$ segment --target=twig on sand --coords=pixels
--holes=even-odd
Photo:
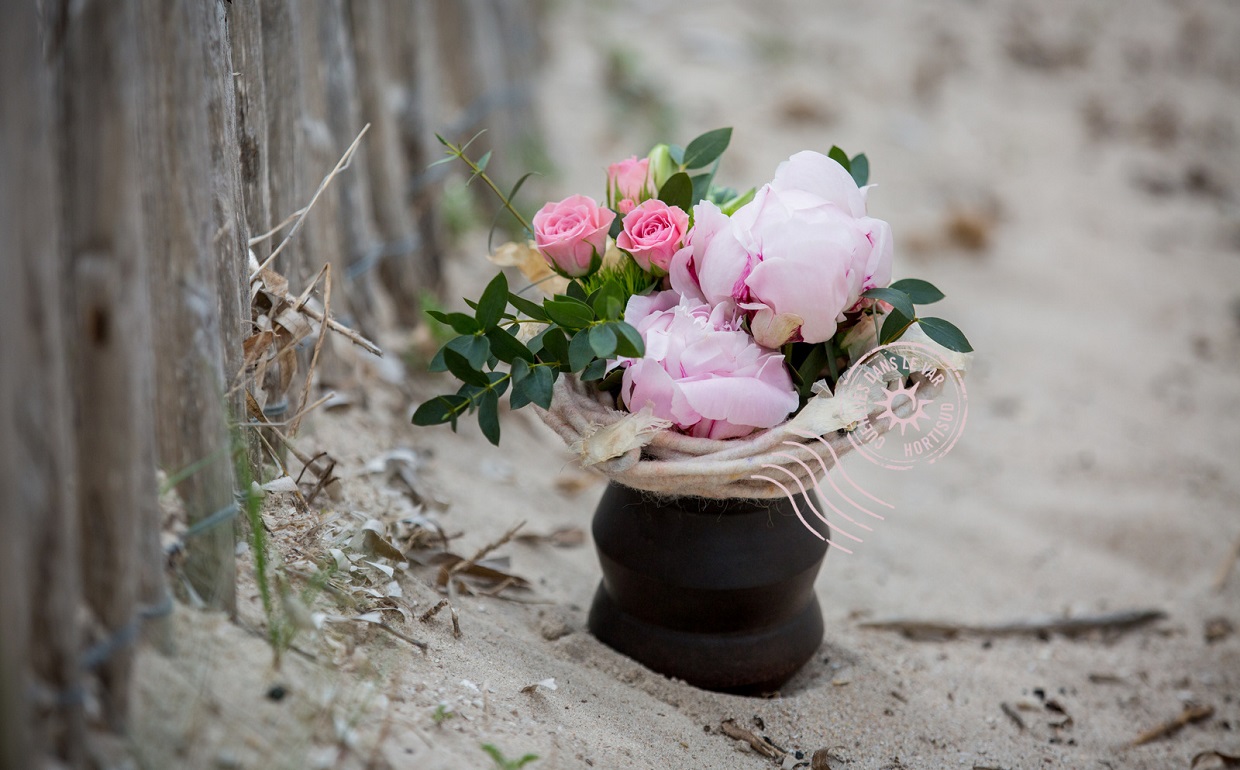
[[[898,619],[859,623],[861,628],[884,631],[896,631],[911,639],[922,640],[938,640],[951,639],[960,636],[988,637],[1032,635],[1042,636],[1054,633],[1072,637],[1095,631],[1125,632],[1165,618],[1166,614],[1160,610],[1148,609],[1126,611],[1081,617],[1022,621],[992,625],[972,625],[947,622]]]
[[[523,520],[513,526],[497,540],[482,547],[470,558],[456,562],[450,565],[445,565],[440,571],[436,583],[441,587],[447,586],[453,576],[474,566],[491,552],[511,541],[518,531],[527,523]]]
[[[1190,704],[1185,706],[1184,710],[1176,717],[1143,732],[1132,742],[1133,746],[1143,745],[1162,738],[1169,737],[1188,724],[1210,718],[1214,713],[1214,707],[1207,705]]]
[[[420,622],[427,623],[441,610],[449,605],[447,598],[439,601],[436,605],[430,608],[419,617]]]
[[[1002,711],[1016,726],[1020,730],[1025,730],[1026,726],[1023,720],[1014,708],[1010,704],[1003,702],[999,704]]]
[[[425,652],[430,648],[428,644],[413,638],[401,632],[384,622],[369,622],[370,625],[377,627],[413,646],[418,647],[421,651]]]
[[[1228,554],[1220,566],[1216,573],[1212,584],[1212,588],[1215,593],[1220,593],[1225,586],[1237,562],[1240,561],[1240,536],[1238,536]]]
[[[730,738],[746,742],[755,751],[761,755],[772,759],[781,760],[788,754],[764,740],[749,730],[738,725],[733,718],[721,721],[721,731]]]

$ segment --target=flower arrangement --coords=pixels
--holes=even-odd
[[[551,412],[550,423],[566,437],[588,438],[595,431],[581,414],[555,417],[552,400],[586,397],[587,412],[641,416],[615,450],[596,450],[591,462],[607,461],[664,433],[675,447],[697,438],[725,456],[732,441],[793,421],[819,393],[829,395],[843,372],[871,348],[897,340],[914,326],[940,346],[964,354],[972,349],[963,333],[944,319],[919,315],[917,306],[937,302],[945,295],[925,280],[892,280],[893,240],[889,224],[867,214],[869,164],[865,154],[799,152],[779,165],[770,183],[742,192],[714,184],[720,158],[731,140],[731,128],[705,133],[683,147],[660,143],[644,159],[634,157],[609,165],[603,201],[579,194],[545,205],[527,222],[511,203],[524,178],[505,196],[485,171],[489,153],[475,162],[463,147],[441,139],[450,160],[457,159],[494,192],[525,230],[527,241],[500,248],[497,261],[518,266],[532,284],[514,294],[501,271],[471,305],[473,313],[429,312],[457,333],[432,359],[431,371],[448,371],[462,382],[458,390],[423,402],[412,417],[415,425],[456,424],[461,416],[476,413],[485,437],[499,444],[499,401],[506,393],[513,410],[531,404]],[[525,295],[536,286],[543,295],[537,299]]]

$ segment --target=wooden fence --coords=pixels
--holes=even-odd
[[[424,172],[435,153],[433,130],[460,137],[485,124],[500,144],[533,129],[530,78],[538,60],[534,0],[49,0],[7,4],[0,28],[0,756],[0,768],[108,767],[106,745],[123,744],[134,642],[142,633],[156,640],[170,605],[160,533],[157,468],[170,474],[196,536],[188,541],[187,582],[208,605],[231,612],[234,605],[234,512],[238,509],[234,437],[246,420],[247,390],[262,404],[263,389],[243,376],[243,339],[252,334],[249,250],[265,261],[277,239],[251,241],[306,205],[343,151],[367,124],[371,127],[347,170],[335,178],[273,266],[299,292],[326,263],[334,275],[331,315],[369,335],[391,323],[415,323],[420,292],[439,290],[442,277],[435,180]]]

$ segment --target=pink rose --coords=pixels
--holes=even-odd
[[[759,343],[774,348],[788,341],[824,342],[833,336],[842,313],[856,306],[863,291],[890,283],[893,247],[889,224],[866,215],[864,193],[840,164],[816,152],[800,152],[779,166],[774,179],[730,219],[707,201],[694,208],[695,225],[687,246],[676,255],[669,270],[673,288],[711,304],[733,302],[749,316],[751,330]]]
[[[649,296],[633,295],[626,308],[625,319],[642,333],[647,354],[641,359],[622,359],[619,364],[625,366],[620,397],[632,412],[649,404],[655,416],[673,421],[680,430],[697,437],[723,439],[744,436],[757,429],[771,427],[783,421],[800,403],[782,355],[758,346],[724,307],[712,307],[681,296],[674,291],[665,291]]]
[[[606,241],[609,229],[616,215],[613,211],[599,206],[594,200],[585,196],[575,195],[558,202],[547,203],[532,217],[536,246],[550,265],[560,274],[571,278],[589,275],[598,269],[606,249]]]
[[[665,275],[673,256],[681,247],[688,225],[689,218],[686,212],[656,199],[646,201],[635,208],[624,217],[623,230],[616,239],[617,246],[630,254],[643,270],[659,275]]]
[[[654,195],[649,182],[649,158],[638,159],[634,156],[628,159],[612,164],[607,168],[608,188],[608,199],[612,206],[625,214],[642,201]]]

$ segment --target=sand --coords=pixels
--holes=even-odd
[[[662,126],[681,141],[720,125],[736,127],[720,179],[738,186],[763,182],[791,152],[839,145],[872,158],[871,212],[890,221],[897,236],[897,273],[930,279],[948,293],[938,312],[966,330],[976,350],[966,433],[952,453],[932,466],[892,473],[852,456],[847,470],[896,508],[854,554],[830,553],[816,586],[828,625],[824,647],[776,698],[714,695],[662,677],[597,643],[583,627],[599,572],[592,548],[516,542],[498,549],[533,587],[518,598],[458,597],[460,639],[446,609],[426,623],[387,615],[393,626],[430,645],[426,653],[375,628],[301,633],[294,644],[330,666],[288,652],[278,673],[261,635],[190,609],[177,610],[177,654],[141,653],[133,740],[147,767],[491,767],[479,745],[494,744],[509,758],[534,753],[533,768],[758,768],[778,765],[719,732],[728,717],[791,750],[831,749],[832,768],[1187,768],[1198,751],[1240,754],[1240,637],[1215,619],[1240,626],[1240,569],[1215,586],[1240,529],[1240,57],[1240,13],[1223,2],[857,4],[694,2],[560,2],[548,7],[546,77],[540,92],[549,152],[559,170],[543,194],[600,193],[605,163],[644,151]],[[451,504],[434,515],[466,556],[522,519],[532,533],[587,526],[602,484],[576,470],[556,437],[527,412],[504,415],[504,445],[495,450],[468,424],[457,434],[407,425],[411,407],[446,383],[408,374],[391,383],[369,370],[357,383],[336,384],[359,398],[350,408],[315,415],[298,443],[332,453],[345,477],[342,496],[301,515],[280,495],[266,506],[283,560],[297,561],[290,536],[321,520],[330,532],[374,518],[389,524],[416,511],[397,483],[361,473],[367,462],[395,447],[421,450],[416,476]],[[1144,608],[1163,610],[1167,619],[1117,637],[979,637],[922,642],[862,627],[864,621],[899,617],[978,624]],[[416,613],[438,603],[433,570],[413,568],[395,578]],[[453,267],[459,292],[475,292],[491,271],[471,241]],[[1191,704],[1212,707],[1212,715],[1141,747],[1132,741]],[[263,623],[251,574],[242,583],[242,620],[253,629]],[[631,62],[619,72],[636,101],[606,88],[608,60]],[[553,677],[556,689],[523,687]],[[557,481],[585,488],[565,495]]]

